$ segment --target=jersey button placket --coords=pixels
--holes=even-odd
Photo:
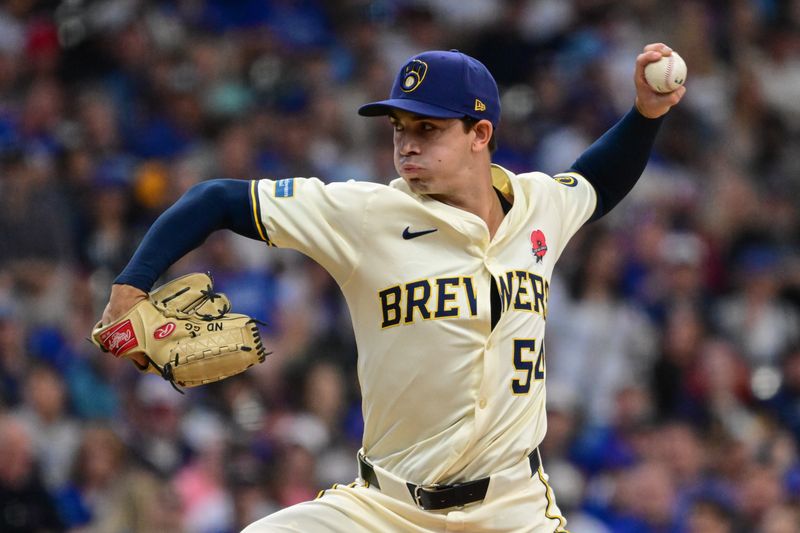
[[[484,359],[483,363],[484,367],[483,378],[478,390],[476,405],[480,413],[476,420],[477,427],[484,426],[490,423],[490,418],[486,409],[488,404],[487,397],[487,381],[492,383],[492,367],[491,362],[494,356],[493,351],[495,347],[494,332],[490,332],[485,342],[484,349]],[[498,265],[496,260],[490,253],[485,252],[483,256],[483,263],[484,267],[490,276],[496,276]]]

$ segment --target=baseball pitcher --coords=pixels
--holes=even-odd
[[[114,285],[99,328],[110,326],[148,297],[147,291],[167,268],[217,229],[226,228],[274,246],[297,249],[322,265],[340,285],[352,315],[358,349],[358,367],[365,425],[362,447],[354,461],[355,481],[323,491],[317,499],[284,509],[249,526],[246,532],[561,532],[567,529],[537,447],[545,436],[547,359],[545,337],[550,282],[555,265],[569,240],[582,225],[605,215],[629,192],[643,171],[663,115],[685,95],[684,86],[665,94],[655,92],[644,80],[644,66],[671,54],[669,46],[649,43],[635,62],[636,99],[629,112],[561,174],[550,176],[536,171],[517,175],[490,162],[501,113],[497,86],[490,72],[477,60],[457,51],[429,51],[410,58],[397,75],[389,99],[361,106],[361,116],[387,116],[394,133],[394,162],[399,177],[387,185],[355,181],[327,184],[315,178],[207,181],[194,187],[157,220]],[[142,368],[150,366],[145,349],[128,353]],[[260,342],[244,335],[244,344]]]

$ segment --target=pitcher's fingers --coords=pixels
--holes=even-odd
[[[646,45],[643,49],[646,52],[653,51],[661,53],[661,55],[669,55],[672,51],[671,47],[663,43],[651,43]]]
[[[636,65],[643,67],[652,62],[658,61],[663,57],[661,53],[657,51],[647,51],[638,55],[636,59]]]
[[[669,93],[672,98],[671,105],[675,105],[682,99],[685,94],[686,90],[686,86],[681,86],[676,89],[670,93]]]

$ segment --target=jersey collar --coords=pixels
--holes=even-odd
[[[504,228],[509,225],[515,226],[514,221],[526,211],[530,202],[520,190],[518,181],[514,173],[497,164],[491,164],[491,170],[492,184],[513,206],[506,215],[498,230],[498,234],[504,233]],[[461,224],[466,223],[470,224],[483,223],[479,217],[461,209],[435,200],[427,196],[414,193],[402,177],[398,177],[389,183],[389,187],[399,190],[423,203],[435,212],[440,213],[444,216],[443,220],[448,220],[452,225],[453,221],[452,216],[456,215]]]
[[[509,177],[508,171],[496,164],[492,164],[491,171],[492,183],[494,187],[501,192],[507,201],[513,205],[514,199],[515,197],[512,183]]]

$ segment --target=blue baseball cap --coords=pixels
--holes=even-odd
[[[358,113],[363,116],[380,116],[389,114],[394,108],[429,117],[440,118],[461,118],[466,116],[478,119],[488,119],[496,129],[500,119],[500,100],[497,85],[492,75],[484,65],[475,59],[456,50],[448,51],[428,51],[410,58],[400,70],[393,85],[389,99],[365,104],[359,108]]]

